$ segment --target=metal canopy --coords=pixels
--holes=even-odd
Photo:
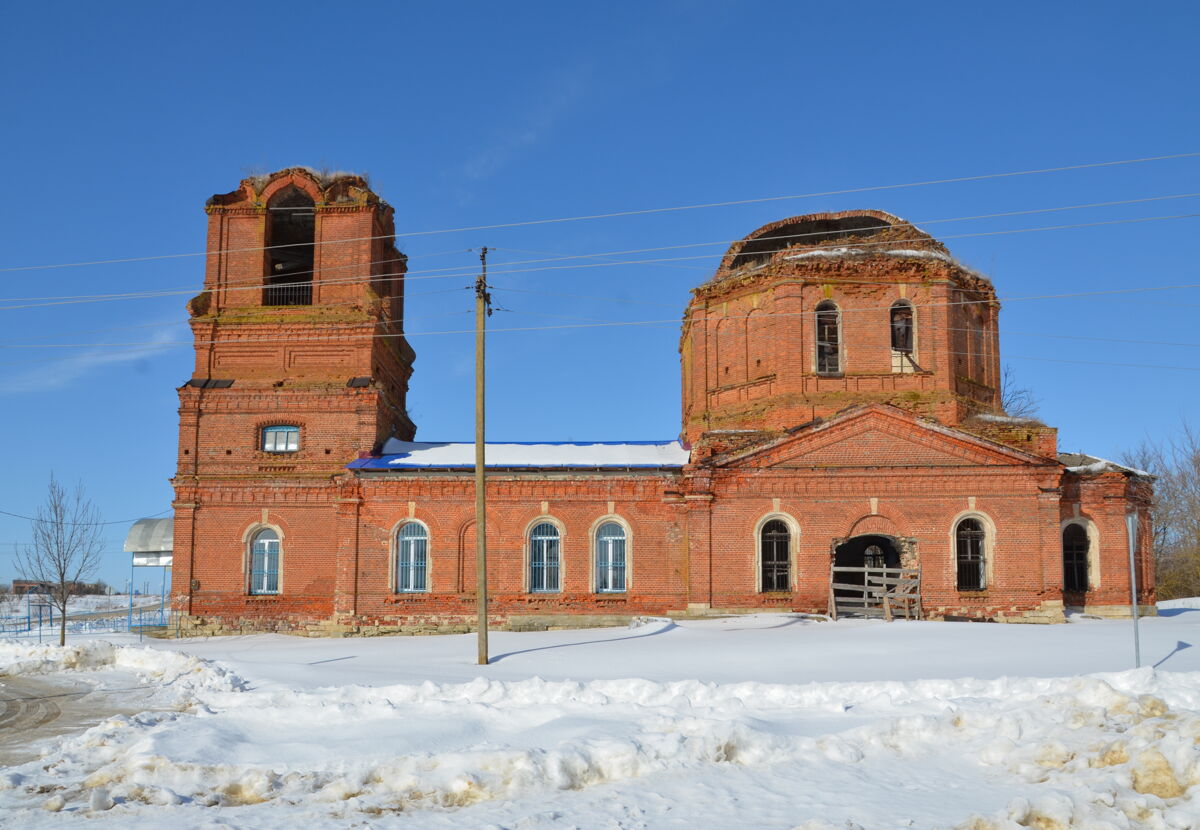
[[[135,522],[127,535],[124,545],[124,551],[132,554],[133,566],[171,567],[172,563],[173,541],[173,518],[146,518]]]

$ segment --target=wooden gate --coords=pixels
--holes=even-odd
[[[846,567],[831,565],[829,600],[829,616],[835,620],[842,616],[881,617],[889,622],[899,613],[906,619],[921,619],[920,588],[920,572],[916,569],[890,568]]]

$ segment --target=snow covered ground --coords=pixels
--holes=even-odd
[[[115,594],[111,595],[97,595],[73,596],[68,601],[68,615],[127,610],[130,606],[130,596],[126,594]],[[0,617],[13,616],[25,616],[29,602],[25,596],[7,595],[0,599]],[[134,609],[150,607],[158,608],[162,601],[158,594],[134,595],[132,604]]]
[[[1200,647],[1200,609],[1177,607],[1141,623],[1143,668],[1134,671],[1130,623],[1081,619],[1059,626],[811,620],[790,614],[679,622],[652,620],[632,629],[492,634],[493,665],[476,667],[473,636],[320,640],[261,635],[138,645],[127,636],[81,642],[65,648],[0,643],[0,672],[18,678],[82,680],[120,693],[121,682],[147,696],[147,713],[109,718],[89,730],[45,743],[40,760],[0,770],[0,809],[13,827],[158,827],[567,828],[963,828],[1200,828]]]

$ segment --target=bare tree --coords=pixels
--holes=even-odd
[[[1185,423],[1179,434],[1173,439],[1160,443],[1145,441],[1137,448],[1123,456],[1124,463],[1155,475],[1153,516],[1157,592],[1162,599],[1200,596],[1200,433]]]
[[[102,548],[102,526],[98,510],[87,498],[81,483],[70,493],[51,475],[45,502],[37,508],[32,524],[33,543],[17,553],[16,564],[23,577],[43,584],[48,593],[50,603],[60,614],[60,645],[65,645],[68,602],[71,596],[81,593],[85,582],[93,576],[98,567]]]
[[[1004,364],[1002,371],[1000,389],[1001,407],[1005,414],[1017,418],[1032,418],[1036,416],[1040,402],[1029,388],[1016,386],[1015,374],[1010,365]]]

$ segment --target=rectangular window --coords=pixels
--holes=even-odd
[[[266,452],[281,453],[298,451],[300,428],[295,426],[270,426],[262,428],[262,450]]]

